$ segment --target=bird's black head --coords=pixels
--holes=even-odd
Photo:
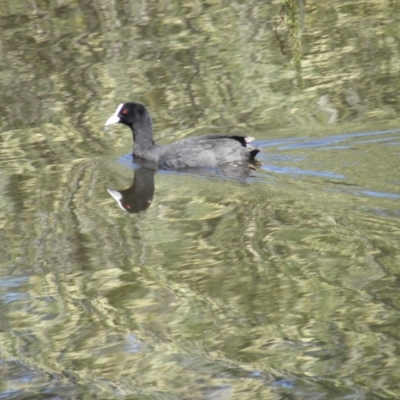
[[[120,104],[113,115],[106,121],[105,126],[107,126],[118,123],[122,123],[129,126],[129,127],[134,128],[137,124],[151,127],[152,124],[150,116],[145,106],[139,103],[133,102],[128,102]]]

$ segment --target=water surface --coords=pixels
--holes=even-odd
[[[105,398],[150,399],[391,399],[400,397],[399,384],[400,188],[399,49],[398,30],[400,6],[392,1],[249,1],[196,1],[189,3],[158,1],[35,1],[5,0],[0,13],[0,102],[2,110],[0,122],[0,327],[1,399],[82,399]],[[262,166],[246,174],[204,172],[144,171],[131,161],[132,137],[125,127],[102,128],[119,103],[130,99],[146,103],[154,119],[156,142],[165,143],[193,135],[230,132],[254,136],[262,151],[258,157]],[[108,190],[122,193],[118,203]]]

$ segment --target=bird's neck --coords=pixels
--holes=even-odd
[[[152,126],[146,125],[137,124],[132,128],[134,143],[135,150],[143,150],[148,149],[154,146],[155,145],[152,136]]]

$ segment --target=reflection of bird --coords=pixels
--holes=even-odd
[[[134,178],[132,186],[130,188],[123,190],[116,190],[106,189],[109,193],[117,202],[122,209],[130,213],[137,213],[146,209],[149,207],[152,201],[154,193],[154,177],[155,171],[150,169],[142,168],[134,170]]]
[[[151,118],[147,110],[143,105],[134,102],[126,103],[120,104],[115,112],[106,122],[106,126],[117,123],[122,123],[130,127],[133,133],[134,143],[134,156],[148,161],[152,163],[154,168],[176,169],[217,167],[225,165],[245,165],[253,160],[260,150],[247,144],[254,138],[234,135],[214,135],[198,137],[191,137],[179,140],[171,144],[159,146],[154,143],[152,136],[153,131]]]

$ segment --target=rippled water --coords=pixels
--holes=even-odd
[[[0,103],[2,108],[0,146],[0,399],[82,399],[105,398],[148,399],[399,399],[399,386],[400,188],[399,49],[397,33],[400,9],[396,1],[334,1],[325,4],[315,1],[196,1],[189,3],[154,1],[30,1],[4,1],[0,16]],[[251,135],[260,149],[260,168],[245,173],[206,171],[150,171],[131,161],[132,139],[126,127],[102,128],[121,100],[135,100],[147,104],[155,123],[155,141],[162,143],[193,135],[221,132]]]

